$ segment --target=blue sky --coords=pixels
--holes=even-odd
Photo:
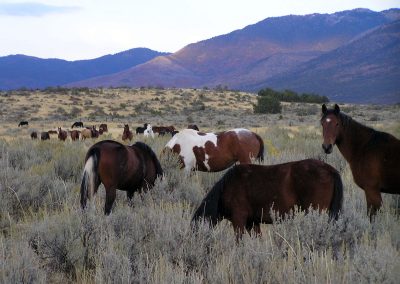
[[[236,30],[269,17],[293,14],[301,15],[315,13],[328,13],[362,7],[377,11],[393,8],[400,8],[400,0],[310,0],[306,1],[292,0],[247,0],[243,1],[229,0],[69,0],[42,0],[24,1],[0,0],[0,56],[15,54],[23,54],[45,58],[60,58],[69,60],[88,59],[137,47],[146,47],[159,51],[175,52],[188,44]]]

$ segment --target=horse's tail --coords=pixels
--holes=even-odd
[[[338,218],[339,212],[340,212],[342,208],[343,196],[343,185],[341,177],[339,173],[335,170],[333,175],[334,181],[333,195],[330,206],[329,211],[330,220],[331,219],[337,220]]]
[[[264,143],[262,138],[257,134],[255,134],[256,137],[259,142],[260,146],[259,152],[256,158],[260,161],[263,162],[264,160]]]
[[[88,152],[86,156],[86,162],[84,167],[83,174],[80,191],[81,195],[81,207],[83,210],[86,206],[87,200],[88,197],[92,197],[94,193],[96,184],[98,180],[98,166],[100,158],[100,153],[99,149],[95,148],[91,148]]]
[[[215,225],[223,215],[222,209],[223,207],[221,197],[227,182],[234,173],[236,168],[237,167],[233,167],[225,173],[225,174],[212,188],[205,197],[198,208],[195,212],[193,216],[191,221],[192,225],[197,222],[201,219],[208,220],[211,225]]]
[[[137,142],[132,146],[135,146],[140,149],[149,154],[151,158],[152,159],[156,169],[156,175],[161,177],[163,175],[163,171],[160,163],[156,155],[152,149],[151,148],[151,147],[146,144],[142,142]]]

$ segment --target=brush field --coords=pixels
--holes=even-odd
[[[319,122],[321,106],[316,104],[285,103],[281,114],[267,115],[253,115],[252,105],[256,100],[254,95],[240,92],[207,90],[171,89],[57,89],[44,91],[22,91],[0,92],[0,283],[238,283],[400,283],[400,224],[399,216],[400,200],[398,196],[383,194],[384,206],[372,224],[367,217],[364,192],[354,184],[349,166],[336,148],[331,155],[324,155],[321,147],[322,137]],[[291,218],[276,221],[273,225],[262,225],[263,236],[259,238],[244,235],[243,240],[237,245],[231,224],[224,221],[212,229],[205,224],[196,229],[191,229],[190,222],[192,215],[204,196],[223,173],[194,173],[186,176],[179,168],[176,156],[165,156],[159,159],[166,174],[150,191],[135,195],[132,205],[128,202],[125,193],[119,190],[112,214],[106,218],[103,213],[105,194],[102,186],[94,200],[95,208],[82,212],[79,206],[81,173],[87,149],[96,142],[105,139],[121,140],[124,124],[128,123],[132,130],[146,122],[155,125],[173,125],[179,130],[195,122],[203,132],[245,127],[257,132],[265,141],[265,164],[274,164],[306,158],[322,159],[340,171],[344,186],[343,211],[337,222],[329,223],[327,214],[314,211],[306,215],[296,211]],[[400,137],[400,105],[340,105],[341,109],[359,122]],[[108,124],[109,132],[95,140],[58,142],[56,135],[48,141],[30,140],[31,131],[45,131],[59,127],[69,129],[73,122],[81,120],[86,125]],[[144,141],[158,154],[171,137],[146,138],[136,134],[132,142]],[[20,120],[29,120],[29,127],[17,127]]]

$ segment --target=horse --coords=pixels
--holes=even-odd
[[[154,133],[158,133],[160,137],[160,134],[163,135],[167,133],[170,133],[176,130],[174,126],[153,126],[152,129]]]
[[[70,136],[72,141],[80,140],[79,139],[80,131],[76,130],[72,130],[71,132],[70,130]]]
[[[81,140],[85,140],[85,139],[93,137],[92,136],[92,129],[86,129],[88,128],[84,129],[81,132]]]
[[[107,124],[103,124],[105,123],[101,124],[100,123],[99,129],[99,133],[101,134],[105,132],[108,132],[108,128]]]
[[[67,139],[68,135],[67,131],[62,130],[60,126],[58,129],[58,139],[62,141],[65,141]]]
[[[35,131],[31,132],[30,136],[32,140],[37,139],[38,138],[37,133],[38,132]]]
[[[149,124],[148,123],[146,130],[144,132],[144,136],[147,137],[152,136],[150,137],[154,138],[154,133],[152,129],[152,126]]]
[[[342,112],[336,103],[333,109],[328,109],[324,103],[322,106],[322,117],[320,121],[323,129],[323,142],[322,147],[326,154],[331,153],[335,144],[345,159],[349,163],[352,173],[354,182],[365,192],[368,213],[371,220],[382,205],[382,200],[381,193],[400,194],[400,140],[390,134],[376,130],[361,124]]]
[[[321,161],[313,159],[307,159],[275,165],[264,165],[246,164],[236,165],[227,171],[224,175],[212,188],[205,197],[193,215],[192,224],[196,224],[199,220],[206,219],[213,227],[224,218],[231,221],[238,241],[246,229],[250,233],[252,228],[257,235],[261,235],[260,223],[272,224],[275,214],[271,215],[271,211],[283,218],[298,206],[300,210],[307,210],[311,207],[320,210],[328,210],[330,219],[337,219],[342,206],[343,194],[343,184],[339,173],[331,166]]]
[[[49,132],[41,132],[41,140],[49,140],[50,139],[50,135]]]
[[[122,140],[124,141],[129,139],[131,141],[133,137],[133,133],[130,131],[129,126],[130,125],[126,124],[124,126],[124,130],[122,136]]]
[[[199,129],[197,125],[195,124],[189,124],[187,128],[188,129],[192,129],[198,131],[199,131]]]
[[[50,130],[46,132],[48,132],[48,134],[58,134],[58,131],[56,130]]]
[[[137,127],[136,130],[136,134],[140,134],[144,133],[144,132],[147,128],[148,123],[147,125],[147,123],[144,123],[144,127]]]
[[[262,138],[257,134],[246,129],[237,129],[216,133],[204,133],[189,129],[184,129],[172,137],[165,147],[163,151],[168,150],[178,154],[183,168],[188,171],[195,169],[202,171],[215,172],[222,171],[237,162],[244,164],[250,164],[252,156],[262,161],[264,156],[264,144]]]
[[[90,130],[91,130],[91,138],[98,138],[100,134],[98,130],[97,131],[96,126],[93,125]]]
[[[80,190],[81,198],[81,208],[86,208],[87,199],[97,192],[99,186],[102,182],[106,191],[106,199],[104,211],[106,215],[109,215],[116,197],[116,189],[126,191],[128,199],[132,199],[134,192],[140,191],[145,187],[149,188],[153,186],[157,177],[162,176],[163,172],[160,163],[152,149],[143,142],[137,142],[130,146],[126,146],[118,142],[110,140],[105,140],[97,143],[90,147],[86,155],[82,181]]]
[[[23,126],[28,126],[29,125],[28,121],[20,121],[20,124],[19,122],[18,127]]]
[[[76,127],[80,127],[83,128],[84,127],[83,122],[74,122],[71,127],[72,128]]]

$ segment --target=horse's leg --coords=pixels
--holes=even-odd
[[[238,243],[240,239],[241,239],[245,229],[247,226],[247,215],[242,213],[243,212],[234,212],[236,213],[232,214],[232,223],[236,236],[236,242]]]
[[[371,222],[376,213],[380,208],[382,204],[382,200],[381,193],[379,189],[380,188],[374,187],[376,188],[371,188],[365,189],[365,193],[367,205],[368,214],[370,218]]]
[[[112,206],[115,200],[116,196],[116,188],[114,187],[109,187],[111,188],[106,188],[106,194],[105,211],[105,215],[109,215],[111,212]]]

